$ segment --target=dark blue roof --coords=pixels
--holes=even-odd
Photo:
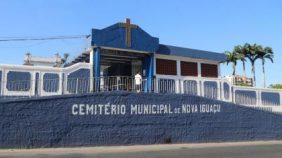
[[[221,62],[226,60],[225,54],[193,49],[173,46],[161,44],[159,44],[159,39],[150,35],[142,29],[137,25],[131,29],[131,46],[127,48],[126,41],[126,32],[124,26],[121,25],[125,23],[117,23],[103,29],[92,29],[92,46],[100,46],[116,48],[121,48],[131,50],[136,50],[159,54],[179,56],[184,57],[188,57],[198,59],[212,60],[214,61]]]
[[[141,51],[154,52],[158,49],[159,43],[159,39],[150,35],[139,27],[137,25],[136,27],[131,29],[131,47],[127,47],[126,44],[126,39],[125,41],[126,33],[125,28],[120,25],[123,23],[117,23],[115,24],[100,30],[98,29],[92,29],[92,46],[101,46],[117,48],[128,49],[137,50]]]
[[[223,53],[219,53],[207,51],[200,50],[187,48],[180,47],[174,46],[169,45],[159,44],[159,48],[156,53],[157,54],[169,55],[185,57],[193,58],[197,59],[214,60],[212,61],[222,62],[226,60],[226,55]]]

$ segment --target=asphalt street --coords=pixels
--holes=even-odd
[[[45,158],[49,157],[54,158],[282,158],[282,142],[278,141],[272,141],[270,142],[254,142],[232,143],[219,143],[197,144],[182,144],[160,145],[129,146],[109,147],[98,147],[76,148],[68,148],[46,149],[24,149],[19,150],[11,149],[0,150],[0,158],[19,158],[17,157],[26,158],[31,158],[36,157]]]

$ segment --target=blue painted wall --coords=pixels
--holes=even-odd
[[[92,46],[104,46],[118,48],[129,49],[152,52],[156,52],[159,46],[159,39],[154,37],[153,37],[139,27],[135,28],[131,28],[131,47],[129,48],[126,45],[126,32],[124,27],[122,27],[120,23],[118,23],[100,30],[96,29],[92,29]]]
[[[5,101],[0,102],[0,148],[25,148],[48,147],[84,146],[107,145],[150,144],[172,142],[173,143],[210,142],[230,141],[273,140],[282,140],[282,116],[280,115],[254,109],[233,104],[195,96],[185,95],[166,94],[134,93],[101,93],[86,95],[49,97],[31,100]],[[170,104],[172,109],[181,107],[184,104],[199,106],[200,105],[220,105],[220,112],[214,113],[207,113],[197,112],[193,113],[151,114],[131,115],[128,111],[131,104]],[[105,104],[126,105],[126,115],[72,115],[72,109],[73,104]]]

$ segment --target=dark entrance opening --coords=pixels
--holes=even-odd
[[[105,75],[110,76],[132,76],[135,74],[132,74],[132,65],[129,63],[112,63],[114,64],[110,64],[112,65],[106,69],[106,70],[104,71],[108,73]]]
[[[137,74],[135,73],[140,73],[142,76],[142,64],[147,54],[143,53],[129,52],[125,51],[113,50],[109,50],[103,49],[101,53],[101,72],[102,72],[101,76],[121,76],[125,77],[125,76],[129,77],[133,77]]]
[[[120,90],[125,91],[135,91],[136,89],[135,76],[138,72],[141,76],[142,74],[142,64],[147,54],[143,53],[130,52],[117,50],[112,50],[102,49],[101,54],[101,75],[102,83],[100,87],[101,88],[106,91]]]

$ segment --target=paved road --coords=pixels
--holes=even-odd
[[[22,150],[0,150],[0,158],[8,157],[15,158],[20,157],[29,158],[36,157],[45,158],[49,157],[56,158],[173,158],[230,158],[282,158],[282,142],[274,141],[269,142],[255,142],[233,143],[220,143],[198,144],[185,144],[163,145],[132,146],[110,147],[77,148],[42,149]]]

